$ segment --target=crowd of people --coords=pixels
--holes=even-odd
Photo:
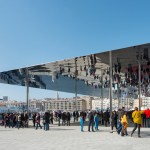
[[[6,127],[13,128],[18,128],[18,129],[22,127],[22,128],[27,127],[28,127],[28,124],[29,118],[27,114],[28,113],[19,113],[21,114],[15,113],[5,113],[7,114],[2,114],[2,120],[3,118],[2,122],[2,126],[3,124],[6,129]]]
[[[140,128],[141,126],[150,128],[150,111],[149,109],[141,111],[137,109],[139,108],[137,107],[136,106],[134,111],[128,111],[128,112],[124,110],[124,108],[120,109],[122,110],[116,111],[114,110],[110,117],[110,113],[107,111],[103,113],[104,112],[100,111],[102,112],[90,111],[87,113],[88,123],[88,131],[91,132],[89,131],[96,132],[94,131],[99,130],[98,128],[99,124],[104,125],[107,127],[109,125],[111,126],[111,130],[110,133],[113,133],[114,129],[114,126],[118,134],[122,134],[120,135],[123,136],[128,135],[127,128],[129,124],[129,122],[134,124],[134,128],[131,133],[131,137],[136,129],[138,128],[138,137],[142,137],[140,135]],[[83,132],[84,124],[86,117],[86,115],[82,112],[80,115],[80,122],[81,132]]]
[[[114,110],[111,115],[109,111],[108,110],[104,112],[102,111],[90,111],[92,110],[79,112],[78,111],[70,112],[63,112],[59,111],[55,112],[45,112],[45,113],[41,115],[40,113],[33,113],[32,116],[33,127],[37,130],[38,128],[42,129],[42,128],[46,131],[50,130],[49,129],[49,125],[54,123],[53,122],[53,121],[57,122],[58,127],[59,126],[70,126],[71,117],[73,121],[74,122],[79,122],[81,132],[84,132],[84,129],[85,123],[88,123],[88,129],[86,129],[90,132],[94,132],[99,130],[99,125],[107,127],[111,126],[111,130],[110,133],[114,133],[114,127],[116,132],[122,136],[128,135],[127,128],[129,124],[133,122],[134,124],[134,128],[131,134],[131,136],[132,136],[134,132],[138,127],[138,137],[140,137],[140,127],[150,127],[150,110],[148,109],[140,112],[136,106],[134,111],[124,111],[124,108],[121,109],[117,111]],[[24,128],[28,128],[29,126],[29,117],[27,113],[22,113],[18,114],[10,113],[11,114],[5,113],[7,114],[3,114],[3,120],[2,124],[6,129],[6,127],[13,128],[19,128],[17,129]]]

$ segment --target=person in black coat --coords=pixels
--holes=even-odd
[[[74,110],[73,115],[74,121],[75,123],[76,114]]]
[[[60,110],[57,115],[58,119],[58,126],[60,126],[61,113]]]
[[[46,111],[43,117],[44,130],[46,131],[49,130],[49,124],[50,120],[49,115]]]
[[[111,132],[109,133],[113,133],[113,131],[114,125],[117,131],[117,122],[118,116],[115,110],[112,112],[111,121]]]
[[[32,117],[33,123],[33,127],[35,127],[36,119],[36,113],[33,113]]]
[[[67,126],[70,126],[70,117],[71,119],[70,114],[68,111],[66,117],[67,122]]]
[[[107,127],[109,123],[110,113],[108,111],[107,109],[106,113],[105,111],[103,115],[105,116],[103,116],[104,118],[104,122],[106,123],[104,123],[106,127]]]
[[[91,126],[92,128],[93,133],[94,131],[94,127],[93,129],[94,125],[94,116],[93,112],[90,112],[89,114],[89,118],[88,129],[89,133],[90,131]]]

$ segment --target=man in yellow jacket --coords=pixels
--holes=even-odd
[[[138,126],[138,137],[142,137],[140,135],[140,127],[142,123],[142,119],[141,115],[143,112],[144,111],[139,111],[137,106],[136,108],[135,106],[135,110],[132,114],[132,116],[134,124],[134,128],[131,134],[131,138],[134,132],[137,128]]]

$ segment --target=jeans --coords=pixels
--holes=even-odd
[[[67,120],[67,126],[70,126],[70,120]]]
[[[81,132],[83,132],[83,124],[80,124]]]
[[[36,123],[34,119],[33,121],[33,127],[35,127],[35,123]]]
[[[74,123],[76,118],[74,117],[73,117],[74,119]]]
[[[149,127],[150,127],[150,118],[146,118],[146,126]]]
[[[146,118],[142,118],[142,125],[143,127],[147,127],[147,123],[146,125],[147,122],[147,119]]]
[[[49,123],[45,123],[44,126],[44,130],[47,130],[45,131],[49,130]]]
[[[41,127],[40,123],[36,123],[36,129],[38,129],[38,125],[42,130],[42,125]]]
[[[62,119],[62,127],[64,125],[65,127],[66,121],[67,120]]]
[[[60,126],[60,117],[58,117],[58,126]]]
[[[98,122],[95,122],[95,129],[98,130]]]
[[[13,127],[13,121],[11,119],[9,122],[9,128],[12,127]]]
[[[21,127],[25,128],[24,127],[23,122],[22,121],[18,121],[17,124],[17,128],[19,129]]]
[[[119,122],[117,128],[117,132],[119,135],[122,130],[123,126],[121,123],[120,124]]]
[[[90,131],[90,127],[92,126],[92,131],[94,131],[93,127],[94,125],[94,121],[89,121],[88,126],[88,131]]]

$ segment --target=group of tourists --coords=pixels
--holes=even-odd
[[[111,129],[110,133],[114,133],[114,126],[118,134],[122,134],[120,135],[123,136],[128,135],[127,128],[129,124],[129,122],[132,123],[133,121],[134,125],[134,128],[131,133],[131,137],[136,129],[138,128],[138,137],[142,137],[140,135],[140,128],[141,126],[146,127],[150,127],[150,111],[149,109],[142,111],[138,110],[138,107],[135,107],[135,110],[130,112],[124,111],[124,108],[118,111],[116,111],[114,110],[110,116],[110,114],[107,110],[104,114],[103,112],[89,111],[86,116],[86,114],[82,112],[80,115],[80,129],[82,133],[83,131],[84,125],[87,115],[88,121],[88,129],[89,133],[90,131],[94,132],[98,130],[99,130],[98,127],[100,124],[103,125],[108,126],[109,123],[111,127]],[[111,115],[111,119],[110,117]],[[144,125],[143,123],[144,121]],[[146,117],[143,117],[144,116]]]
[[[138,110],[137,106],[136,108],[135,106],[135,110],[131,112],[124,111],[124,108],[121,109],[117,111],[113,111],[111,115],[108,110],[104,112],[102,111],[93,111],[89,110],[88,112],[84,111],[80,112],[76,111],[72,112],[63,112],[59,111],[55,112],[46,112],[42,115],[38,113],[33,113],[32,115],[33,127],[37,130],[38,128],[42,129],[42,128],[46,131],[50,130],[49,129],[49,125],[52,124],[54,119],[55,123],[56,121],[58,126],[66,126],[64,125],[70,126],[70,122],[71,118],[73,118],[73,122],[78,122],[78,118],[79,119],[80,129],[82,133],[84,130],[85,122],[89,123],[88,124],[88,129],[86,129],[90,132],[94,132],[99,130],[99,125],[102,125],[106,127],[111,127],[111,129],[110,133],[114,133],[114,127],[118,134],[122,136],[126,136],[128,135],[127,128],[129,124],[133,122],[134,124],[134,128],[131,133],[131,137],[133,135],[135,130],[138,128],[138,137],[142,137],[140,135],[140,128],[141,126],[146,127],[150,127],[150,111],[149,109],[142,111]],[[10,113],[11,114],[5,113],[7,114],[3,114],[3,121],[2,126],[3,124],[6,129],[6,127],[13,128],[28,128],[29,126],[29,118],[27,113],[22,113],[18,114]]]
[[[2,125],[4,125],[5,129],[6,127],[13,128],[18,128],[18,129],[22,127],[22,128],[27,127],[28,127],[28,121],[29,117],[28,117],[27,113],[19,113],[21,114],[15,113],[7,113],[2,115],[3,118]]]

